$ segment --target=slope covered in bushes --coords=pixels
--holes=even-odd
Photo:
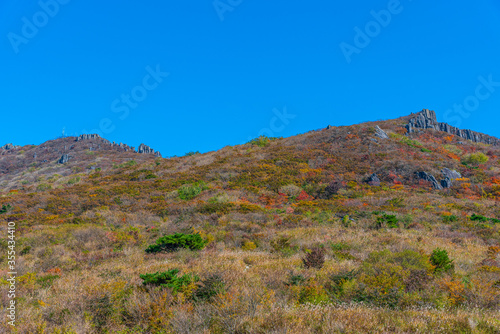
[[[0,196],[0,221],[16,221],[18,234],[19,331],[74,333],[257,333],[279,332],[298,333],[331,333],[388,332],[498,333],[500,298],[500,180],[499,147],[476,143],[433,129],[407,134],[408,118],[323,129],[288,138],[259,138],[249,143],[203,154],[194,154],[166,159],[116,152],[85,155],[85,163],[95,168],[65,169],[65,175],[50,172],[46,165],[24,170],[8,178]],[[2,237],[1,268],[6,268],[8,240]],[[377,125],[389,135],[385,139],[377,136]],[[3,285],[7,284],[5,269],[1,274]]]

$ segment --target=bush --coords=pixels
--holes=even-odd
[[[458,217],[454,215],[443,215],[442,217],[443,223],[449,223],[458,221]]]
[[[260,137],[255,138],[248,142],[248,144],[254,145],[260,147],[265,147],[270,145],[270,142],[277,138],[272,137],[268,137],[264,135],[258,136]]]
[[[435,266],[434,271],[436,273],[448,272],[452,270],[453,270],[454,267],[453,260],[450,260],[447,251],[443,249],[438,248],[434,250],[433,251],[430,257],[430,262]]]
[[[208,277],[197,284],[198,288],[193,295],[193,299],[196,301],[208,301],[212,299],[216,296],[225,292],[225,283],[220,275],[216,274],[213,274]]]
[[[192,151],[185,154],[186,157],[191,156],[198,155],[201,153],[198,151]]]
[[[306,282],[306,278],[303,275],[299,274],[295,274],[292,272],[290,272],[288,281],[284,283],[287,286],[299,286]]]
[[[299,196],[303,189],[293,184],[290,184],[279,188],[279,193],[285,194],[286,196],[294,198],[298,196]]]
[[[143,285],[150,285],[157,286],[165,288],[170,288],[173,293],[184,292],[192,289],[188,289],[191,285],[194,289],[194,283],[200,279],[196,275],[186,274],[181,276],[177,276],[179,269],[173,269],[163,272],[158,272],[151,274],[144,274],[139,276],[143,281]]]
[[[192,250],[200,250],[205,247],[206,243],[199,234],[188,234],[176,233],[176,234],[164,236],[158,239],[155,244],[149,246],[146,250],[147,253],[155,253],[164,251],[169,252],[175,251],[181,248],[186,248]]]
[[[488,218],[481,215],[474,214],[470,217],[471,221],[487,222],[488,220]]]
[[[360,270],[359,285],[359,289],[357,293],[356,299],[360,301],[367,301],[375,305],[393,307],[397,306],[399,299],[411,284],[413,286],[421,285],[428,281],[429,275],[432,271],[432,266],[428,258],[424,255],[414,251],[409,250],[405,250],[401,252],[393,253],[388,250],[370,253],[368,257],[363,263]],[[424,279],[415,282],[415,278],[420,278]],[[416,276],[414,273],[420,273]]]
[[[328,283],[326,287],[328,292],[335,298],[340,297],[344,294],[344,291],[345,283],[351,281],[356,277],[357,273],[353,270],[349,271],[345,271],[337,274],[330,275],[330,283]]]
[[[303,258],[303,263],[306,268],[313,268],[320,269],[323,267],[325,260],[325,251],[323,248],[319,247],[314,247],[311,251],[306,254],[305,258]]]
[[[462,160],[463,163],[468,164],[472,164],[477,165],[486,163],[490,159],[486,155],[480,152],[476,153],[472,153],[468,155],[465,156]]]
[[[377,220],[376,224],[376,228],[381,228],[387,226],[385,227],[392,228],[398,228],[399,226],[399,221],[396,217],[395,215],[389,215],[385,214],[381,217],[378,217]]]
[[[291,237],[284,236],[280,236],[276,238],[272,240],[271,240],[270,244],[271,248],[272,246],[273,252],[281,253],[285,256],[289,256],[297,252],[298,250],[298,246],[292,246],[291,243]]]
[[[9,211],[10,209],[11,211],[12,206],[9,204],[5,205],[4,204],[0,210],[0,214],[3,214]]]
[[[190,184],[184,185],[177,190],[179,197],[183,200],[190,200],[196,197],[204,190],[208,189],[208,187],[202,182],[198,182],[200,183]]]

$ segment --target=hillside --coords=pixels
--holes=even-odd
[[[17,223],[19,332],[74,333],[347,333],[382,332],[500,333],[499,309],[500,305],[500,143],[497,138],[469,130],[461,130],[437,121],[434,111],[426,110],[398,119],[327,128],[287,138],[258,138],[246,144],[224,148],[214,152],[165,159],[144,144],[137,150],[124,144],[114,144],[96,135],[60,138],[37,146],[17,147],[11,144],[0,148],[0,221]],[[200,235],[200,247],[177,247],[160,252],[145,250],[163,236],[177,233]],[[163,278],[163,289],[144,284],[140,275],[179,269],[179,273]],[[7,264],[7,237],[2,237],[2,270]],[[0,273],[5,286],[8,269]]]

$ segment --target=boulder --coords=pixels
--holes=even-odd
[[[452,186],[452,182],[450,178],[446,178],[442,180],[441,179],[441,184],[442,188],[451,188]]]
[[[380,180],[377,175],[378,174],[373,173],[372,175],[368,177],[366,181],[369,185],[374,186],[380,186]]]
[[[443,168],[441,171],[441,172],[443,175],[443,177],[448,178],[451,180],[454,180],[462,177],[460,173],[455,170],[451,170],[447,168]]]
[[[62,155],[58,162],[60,164],[64,164],[68,162],[72,158],[67,154],[63,154],[65,155]]]
[[[443,189],[442,185],[438,182],[434,176],[428,173],[424,172],[417,172],[417,177],[422,180],[429,181],[436,190],[441,190]]]
[[[376,136],[382,139],[388,139],[389,137],[385,131],[384,131],[377,125],[375,128],[375,136]]]

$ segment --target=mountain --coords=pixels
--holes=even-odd
[[[144,144],[138,148],[112,143],[96,135],[60,138],[39,145],[19,147],[9,143],[0,149],[0,221],[16,223],[19,285],[18,331],[33,332],[43,327],[49,332],[62,331],[82,333],[282,333],[343,333],[366,332],[378,327],[381,332],[463,332],[494,333],[500,326],[497,313],[500,306],[500,141],[492,136],[438,122],[435,111],[426,110],[396,119],[321,129],[287,138],[259,137],[244,145],[228,146],[218,151],[166,159]],[[3,237],[1,259],[6,269],[8,242]],[[7,278],[7,269],[0,276]]]

